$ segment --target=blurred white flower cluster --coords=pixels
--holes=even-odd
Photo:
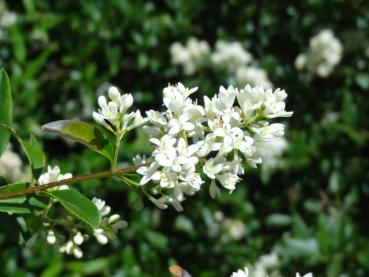
[[[250,63],[252,59],[252,55],[244,49],[241,43],[236,41],[237,42],[229,42],[221,40],[217,40],[215,47],[215,50],[211,57],[211,62],[212,60],[213,65],[219,68],[223,68],[225,70],[229,73],[234,73],[237,68],[244,66]]]
[[[10,144],[9,144],[4,152],[1,154],[0,159],[0,176],[4,178],[6,181],[11,182],[16,182],[21,180],[24,174],[22,170],[22,161],[18,154],[12,151],[12,148]]]
[[[311,72],[323,78],[327,77],[332,73],[334,69],[339,63],[342,57],[343,47],[340,41],[336,38],[331,30],[325,29],[320,32],[315,36],[310,39],[309,48],[307,53],[298,55],[295,61],[295,65],[297,69],[306,69]]]
[[[214,237],[219,237],[220,243],[228,243],[232,241],[238,241],[245,237],[246,233],[246,227],[243,221],[238,219],[230,218],[226,217],[221,211],[217,211],[214,215],[208,229],[209,236]]]
[[[69,236],[68,240],[57,228],[52,228],[50,223],[46,223],[44,224],[48,229],[46,240],[48,244],[58,245],[60,253],[65,253],[69,255],[73,255],[77,258],[82,258],[83,254],[81,247],[82,244],[89,239],[90,235],[83,231],[87,228],[78,228],[74,222],[75,218],[67,216],[67,217],[56,224],[53,224],[57,227],[58,223],[67,228],[70,226],[68,230]],[[106,202],[97,198],[93,198],[93,202],[98,209],[102,218],[100,226],[92,231],[88,230],[88,232],[92,234],[99,243],[105,245],[109,239],[114,239],[118,230],[127,227],[127,222],[121,219],[118,214],[109,215],[112,209],[104,203]]]
[[[131,130],[136,127],[145,123],[145,120],[143,119],[139,110],[135,112],[128,113],[128,109],[133,105],[133,98],[131,94],[123,94],[121,95],[119,91],[116,87],[113,86],[108,89],[108,95],[109,99],[107,100],[105,96],[99,96],[98,101],[99,108],[97,112],[93,111],[93,117],[96,122],[102,125],[116,135],[123,136],[126,132]]]
[[[0,5],[0,41],[6,40],[8,36],[6,29],[7,28],[13,25],[17,22],[17,14],[13,12],[6,10],[5,4],[1,2]]]
[[[181,43],[177,42],[173,43],[170,48],[171,60],[174,65],[178,65],[183,67],[183,70],[186,75],[191,75],[195,73],[197,69],[201,64],[201,61],[207,57],[210,52],[210,48],[207,42],[202,40],[197,40],[199,39],[193,37],[188,39],[186,45],[182,45]]]
[[[233,42],[228,42],[223,40],[219,40],[216,42],[214,52],[210,53],[211,49],[206,41],[200,41],[195,38],[190,38],[187,42],[185,46],[177,42],[173,43],[170,48],[173,65],[182,65],[185,75],[191,75],[198,71],[199,65],[204,65],[208,64],[213,68],[225,71],[229,78],[229,83],[244,86],[248,84],[252,86],[261,86],[265,88],[272,88],[272,84],[268,78],[266,71],[255,65],[255,61],[250,53],[244,49],[241,43],[237,41]]]
[[[249,265],[250,272],[252,272],[251,276],[254,277],[266,277],[264,276],[276,277],[281,276],[277,268],[279,265],[279,258],[277,254],[275,253],[269,253],[271,254],[264,255],[258,258],[254,265],[250,266]]]
[[[272,88],[273,85],[269,79],[265,70],[257,67],[255,66],[241,66],[236,70],[235,77],[237,85],[242,86],[249,84],[249,85],[254,86],[260,86],[266,89],[271,88]]]
[[[247,86],[240,90],[231,86],[227,88],[220,87],[219,92],[211,99],[204,97],[204,107],[188,97],[198,89],[196,88],[189,89],[179,83],[174,86],[168,86],[163,91],[163,102],[167,110],[163,112],[148,111],[147,115],[151,126],[144,126],[145,130],[150,136],[150,142],[156,147],[151,156],[152,161],[150,165],[139,168],[137,172],[143,176],[139,184],[144,185],[152,180],[156,185],[147,193],[150,200],[161,208],[166,208],[168,204],[172,204],[177,210],[182,210],[181,202],[185,199],[185,195],[192,195],[199,191],[205,179],[210,181],[209,192],[213,198],[220,193],[219,184],[232,192],[244,171],[244,162],[253,167],[262,162],[256,145],[256,141],[267,141],[284,135],[284,125],[280,123],[271,123],[267,120],[279,117],[290,117],[292,112],[285,112],[285,100],[287,96],[284,90],[265,90],[261,87],[255,87]]]
[[[255,144],[257,148],[257,152],[258,154],[262,159],[263,160],[262,167],[263,170],[270,170],[276,168],[280,165],[281,161],[281,157],[284,152],[288,147],[288,143],[286,139],[283,137],[276,137],[267,141],[257,141]]]

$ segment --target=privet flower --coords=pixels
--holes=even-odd
[[[171,58],[172,64],[182,66],[183,70],[186,75],[190,75],[195,73],[202,61],[208,56],[210,52],[210,48],[207,42],[192,37],[187,41],[186,45],[182,45],[181,43],[177,42],[173,43],[170,48]]]
[[[38,185],[44,185],[49,183],[63,180],[67,179],[72,178],[73,175],[71,173],[61,174],[60,168],[57,166],[53,166],[55,167],[48,166],[47,168],[47,172],[41,175],[38,180]],[[68,189],[68,187],[67,185],[63,185],[53,188],[48,189],[51,190],[59,190]]]
[[[4,152],[1,154],[0,159],[0,176],[2,177],[6,180],[10,182],[15,182],[19,181],[22,177],[23,173],[22,172],[22,161],[18,154],[14,153],[11,149],[12,148],[10,144],[9,144]]]
[[[306,54],[301,54],[297,57],[295,61],[295,65],[297,69],[306,69],[311,72],[323,78],[327,77],[332,73],[334,69],[339,63],[342,57],[342,53],[343,49],[341,42],[336,38],[331,30],[325,29],[327,30],[323,30],[315,36],[310,39],[309,49]]]
[[[116,87],[109,87],[108,94],[108,101],[105,96],[99,96],[98,101],[99,108],[97,112],[93,111],[93,117],[96,122],[102,125],[106,128],[112,132],[117,135],[121,135],[144,123],[145,121],[142,117],[140,111],[132,112],[128,113],[129,108],[133,105],[133,98],[131,94],[125,94],[121,95]]]
[[[115,234],[117,233],[119,229],[125,228],[127,226],[127,222],[123,220],[121,220],[119,215],[117,214],[109,215],[111,211],[111,208],[104,203],[106,202],[102,200],[97,198],[93,198],[93,203],[95,204],[99,211],[102,217],[102,220],[99,228],[95,229],[93,232],[96,239],[100,244],[105,244],[107,243],[109,238],[115,238]]]
[[[240,86],[244,86],[248,84],[252,86],[260,86],[266,89],[272,88],[272,84],[270,80],[268,78],[266,71],[260,68],[253,66],[240,66],[236,71],[235,76],[237,85]]]
[[[251,54],[245,50],[240,42],[227,42],[219,39],[216,43],[214,52],[211,56],[211,61],[216,67],[225,69],[228,73],[234,73],[236,69],[241,66],[245,66],[251,62],[252,58]]]
[[[151,181],[155,184],[148,194],[148,198],[160,208],[166,208],[169,203],[178,210],[182,210],[181,202],[185,199],[185,195],[192,195],[198,191],[206,180],[210,183],[209,190],[210,194],[213,198],[220,192],[218,184],[232,192],[244,171],[243,163],[248,163],[252,168],[263,161],[257,154],[256,142],[271,139],[284,135],[284,125],[280,123],[271,123],[267,120],[278,117],[289,117],[293,113],[285,111],[285,100],[287,96],[284,90],[265,90],[261,87],[252,87],[248,86],[239,90],[231,86],[227,88],[220,87],[219,93],[211,99],[204,97],[204,106],[199,105],[196,101],[191,100],[190,95],[197,91],[197,88],[188,89],[180,83],[174,86],[169,86],[163,90],[163,100],[166,111],[161,113],[156,111],[148,111],[147,115],[151,126],[143,127],[150,136],[150,141],[155,148],[151,158],[153,162],[148,166],[144,166],[138,169],[138,173],[143,176],[139,184],[144,185]]]

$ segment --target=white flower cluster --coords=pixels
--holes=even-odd
[[[265,70],[257,67],[255,66],[240,66],[236,71],[235,75],[236,81],[238,86],[244,86],[248,84],[251,86],[260,86],[266,89],[272,88],[273,85],[269,79]]]
[[[117,213],[109,216],[111,209],[109,206],[105,205],[105,201],[95,198],[91,201],[96,205],[101,215],[102,219],[100,226],[92,231],[92,233],[95,238],[99,243],[104,245],[108,242],[109,238],[114,238],[119,229],[125,228],[127,226],[127,222],[120,219],[120,217]],[[81,247],[82,244],[89,239],[90,236],[81,230],[77,228],[73,228],[69,230],[70,236],[68,240],[60,233],[53,229],[49,227],[49,224],[46,224],[49,229],[47,233],[46,241],[50,244],[54,245],[58,243],[60,252],[65,253],[69,255],[73,255],[77,258],[82,258],[83,254]],[[66,221],[70,222],[70,225],[73,226],[73,217],[67,217]]]
[[[158,184],[150,190],[149,199],[161,208],[166,208],[167,204],[171,204],[178,210],[182,210],[180,202],[184,201],[186,195],[192,195],[199,190],[204,182],[203,175],[210,179],[210,193],[213,198],[220,192],[217,183],[232,192],[244,171],[243,161],[254,167],[263,161],[257,154],[256,141],[268,140],[284,135],[284,125],[280,123],[270,123],[266,120],[278,117],[289,117],[293,113],[285,111],[285,100],[287,96],[284,90],[265,90],[261,87],[253,87],[247,86],[239,90],[231,86],[227,88],[220,87],[219,93],[211,99],[204,97],[204,107],[189,98],[198,88],[187,89],[180,83],[174,86],[168,86],[163,91],[163,101],[167,111],[160,113],[152,110],[147,112],[148,119],[152,126],[146,126],[145,130],[149,133],[151,142],[155,147],[152,156],[153,162],[148,166],[144,166],[138,169],[138,173],[143,175],[140,184],[144,185],[150,181]]]
[[[188,39],[186,45],[182,45],[181,43],[177,42],[173,43],[170,48],[171,60],[174,65],[178,65],[182,66],[185,74],[188,75],[194,74],[203,60],[208,56],[210,52],[210,48],[207,42],[202,40],[197,40],[199,39],[193,37]]]
[[[173,43],[170,49],[172,60],[172,64],[182,66],[186,75],[194,74],[197,70],[200,64],[207,64],[208,57],[210,57],[211,66],[225,71],[229,76],[229,84],[236,84],[242,87],[248,84],[252,86],[261,86],[267,89],[272,88],[272,84],[268,78],[266,71],[254,65],[250,65],[253,60],[252,56],[249,52],[245,50],[240,42],[230,42],[219,40],[216,43],[214,52],[210,54],[210,47],[206,41],[200,41],[195,38],[190,38],[187,42],[186,47],[177,42]]]
[[[6,10],[5,7],[0,6],[0,41],[7,39],[8,35],[5,29],[15,24],[17,20],[17,14],[13,12]]]
[[[62,174],[61,173],[59,166],[53,166],[55,167],[48,166],[47,168],[47,172],[43,173],[39,178],[38,181],[38,185],[44,185],[49,183],[63,180],[68,179],[73,177],[74,176],[70,173]],[[63,185],[53,188],[48,189],[51,190],[61,190],[68,189],[68,187],[67,185]]]
[[[116,87],[113,86],[108,89],[108,96],[110,101],[107,101],[106,96],[100,96],[98,99],[98,104],[100,108],[97,112],[93,111],[93,117],[96,122],[102,125],[115,134],[121,136],[136,127],[145,123],[145,120],[143,119],[139,110],[135,112],[127,113],[129,108],[133,105],[133,98],[131,94],[125,94],[121,95],[119,91]]]
[[[327,77],[332,73],[334,69],[339,63],[342,57],[343,46],[340,41],[336,38],[331,30],[325,29],[310,39],[309,50],[306,54],[301,54],[297,57],[295,61],[295,65],[297,69],[306,69],[311,72],[323,78]]]
[[[263,170],[269,170],[278,167],[281,161],[281,157],[288,146],[288,144],[287,140],[283,137],[276,137],[267,141],[259,141],[255,143],[257,150],[258,155],[262,158],[263,161],[262,166]]]
[[[9,144],[4,152],[1,154],[0,159],[0,176],[2,177],[9,182],[15,182],[20,181],[23,175],[22,168],[22,161],[18,154],[17,154],[11,150],[11,145]]]

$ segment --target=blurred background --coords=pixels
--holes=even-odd
[[[90,197],[96,196],[105,199],[110,206],[128,222],[128,227],[120,231],[118,239],[105,246],[92,242],[84,246],[84,257],[80,260],[59,253],[40,237],[25,247],[16,246],[11,234],[0,232],[0,276],[169,276],[168,265],[178,263],[195,276],[228,276],[234,271],[247,265],[259,276],[293,276],[295,272],[314,272],[316,276],[369,276],[369,227],[368,223],[369,171],[368,141],[369,137],[369,2],[365,0],[247,1],[208,1],[186,0],[140,1],[98,0],[90,1],[0,0],[0,64],[9,74],[13,88],[15,127],[23,136],[33,132],[41,141],[48,156],[48,164],[59,165],[63,171],[77,175],[106,169],[109,165],[89,150],[41,132],[40,125],[54,120],[77,118],[92,122],[91,113],[97,107],[96,99],[113,83],[124,92],[133,94],[136,107],[142,111],[161,108],[162,90],[169,83],[183,82],[187,86],[200,86],[197,96],[217,94],[219,86],[231,84],[243,86],[247,83],[285,89],[288,94],[287,109],[295,111],[293,117],[287,120],[286,140],[279,141],[263,154],[267,163],[256,170],[249,170],[231,195],[225,189],[217,200],[212,200],[206,189],[185,201],[183,212],[179,213],[173,209],[161,210],[145,199],[141,203],[138,196],[117,179],[99,180],[82,183],[78,188]],[[139,131],[129,137],[121,152],[122,165],[129,163],[136,154],[149,154],[150,147],[144,134]],[[15,179],[22,170],[23,155],[14,143],[8,155],[19,155],[19,162],[11,169],[2,169],[9,179]],[[6,219],[0,219],[0,229],[6,230]]]

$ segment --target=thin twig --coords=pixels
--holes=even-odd
[[[28,188],[12,192],[4,193],[0,193],[0,199],[6,199],[25,195],[32,194],[52,188],[57,187],[63,185],[71,185],[82,181],[94,179],[103,178],[120,175],[122,174],[135,172],[139,167],[147,165],[148,164],[142,164],[140,165],[127,167],[114,170],[109,170],[96,173],[88,174],[74,177],[67,179],[62,180],[48,183],[48,184],[32,186],[28,187]]]

